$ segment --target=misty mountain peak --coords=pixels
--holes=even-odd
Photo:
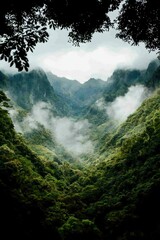
[[[88,86],[89,86],[93,87],[94,85],[94,87],[102,85],[105,85],[106,83],[106,82],[100,79],[90,78],[89,80],[84,83],[83,84],[83,85]]]

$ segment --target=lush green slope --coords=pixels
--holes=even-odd
[[[150,99],[146,100],[138,110],[124,123],[117,129],[117,132],[103,139],[103,146],[99,151],[99,159],[95,159],[89,166],[81,170],[60,161],[43,161],[34,154],[26,145],[23,139],[16,134],[11,121],[6,110],[0,109],[1,126],[0,167],[0,180],[1,198],[0,208],[1,214],[2,230],[10,229],[6,234],[6,239],[12,232],[12,237],[27,239],[44,238],[47,240],[52,239],[91,239],[135,240],[140,239],[142,240],[159,239],[160,233],[159,227],[160,223],[159,219],[160,209],[159,205],[160,197],[159,191],[160,187],[160,174],[159,172],[160,164],[160,94],[158,90]]]
[[[7,239],[13,238],[18,240],[22,239],[69,240],[75,239],[80,240],[107,240],[156,240],[160,238],[160,222],[159,218],[160,212],[160,131],[160,90],[157,89],[137,110],[134,114],[130,115],[125,122],[107,132],[110,122],[105,118],[94,125],[94,134],[98,141],[96,152],[80,165],[71,158],[54,140],[49,131],[39,124],[39,128],[27,133],[25,141],[22,136],[16,133],[12,122],[7,111],[8,101],[4,93],[0,91],[0,197],[0,223],[1,234]],[[150,64],[150,70],[143,72],[121,72],[126,76],[131,74],[133,82],[137,83],[140,74],[142,80],[147,85],[150,78],[150,88],[155,89],[159,84],[159,68]],[[40,87],[41,91],[36,94],[36,84],[31,89],[30,93],[34,93],[38,100],[42,97],[45,90]],[[0,74],[1,86],[4,90],[8,80],[6,75]],[[15,84],[17,89],[20,89],[20,85]],[[53,101],[55,101],[57,95],[55,93]],[[115,89],[120,90],[115,84]],[[26,89],[30,86],[28,82]],[[27,113],[21,111],[22,115]],[[95,115],[98,116],[98,110]],[[90,117],[94,117],[94,113]]]
[[[67,211],[61,200],[62,199],[70,184],[75,181],[80,173],[78,169],[70,166],[69,163],[62,164],[60,160],[56,158],[51,161],[38,158],[29,148],[21,136],[17,135],[15,132],[13,124],[7,112],[2,105],[6,105],[7,98],[1,91],[0,99],[2,108],[0,108],[0,174],[0,224],[1,233],[7,240],[11,237],[15,239],[59,239],[58,227],[67,219]]]
[[[139,70],[127,70],[119,69],[115,71],[114,71],[112,75],[108,80],[108,82],[104,91],[104,95],[105,99],[106,102],[111,101],[112,101],[118,96],[124,95],[128,90],[128,89],[131,85],[135,85],[136,83],[140,83],[141,71]]]
[[[133,86],[140,85],[146,87],[149,91],[153,91],[154,90],[158,87],[160,86],[160,69],[159,64],[160,66],[160,61],[158,60],[154,60],[149,63],[147,68],[143,70],[133,69],[118,69],[114,71],[112,75],[108,79],[103,87],[103,92],[101,92],[101,95],[86,108],[84,112],[84,116],[92,123],[97,126],[100,126],[101,129],[102,124],[106,125],[105,129],[106,128],[109,129],[109,125],[111,125],[112,124],[106,113],[104,109],[100,107],[98,107],[99,103],[99,99],[102,104],[106,105],[112,103],[116,98],[121,96],[125,96],[129,90],[130,87]],[[95,101],[98,100],[97,102]]]
[[[90,191],[88,199],[87,191],[82,193],[82,196],[88,204],[87,211],[88,216],[94,218],[97,225],[105,234],[105,239],[109,238],[110,239],[159,239],[160,234],[160,230],[159,226],[160,222],[158,217],[160,213],[159,201],[160,201],[160,144],[160,93],[158,90],[150,99],[146,100],[136,112],[136,113],[129,117],[127,121],[118,128],[116,133],[103,139],[103,146],[100,152],[100,158],[95,163],[95,167],[92,167],[90,179],[86,179],[91,185],[86,187]]]

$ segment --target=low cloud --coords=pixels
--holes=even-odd
[[[22,123],[19,123],[17,119],[18,115],[18,111],[14,109],[12,109],[8,110],[8,111],[12,120],[14,124],[14,127],[16,131],[22,133],[23,131],[21,124]]]
[[[101,98],[97,100],[96,103],[95,103],[99,110],[106,110],[107,105],[106,104],[106,103],[103,98]]]
[[[130,49],[126,48],[117,49],[115,52],[115,49],[102,46],[95,49],[88,50],[80,49],[76,49],[68,51],[63,51],[53,54],[47,56],[47,58],[43,58],[40,60],[41,64],[43,63],[44,68],[47,70],[53,69],[51,71],[55,74],[61,77],[65,76],[70,79],[76,79],[82,83],[86,81],[91,77],[98,78],[105,80],[111,75],[116,68],[131,66],[133,61],[137,58],[137,53]]]
[[[93,144],[89,139],[89,133],[90,125],[88,121],[89,120],[75,121],[70,118],[65,118],[58,118],[54,119],[54,133],[57,140],[60,143],[69,151],[75,154],[76,155],[87,154],[93,152]]]
[[[148,89],[146,88],[142,85],[137,85],[135,86],[131,86],[128,90],[128,91],[124,96],[120,96],[115,99],[112,103],[107,106],[107,110],[106,108],[107,113],[111,118],[120,123],[126,120],[128,116],[135,112],[136,110],[141,104],[149,95]]]
[[[142,103],[150,94],[149,90],[145,87],[142,85],[137,85],[129,87],[128,91],[124,96],[120,96],[118,97],[112,102],[108,104],[107,105],[103,99],[99,99],[96,103],[96,105],[100,110],[104,110],[109,117],[111,119],[118,123],[118,124],[121,123],[126,120],[129,115],[133,114],[136,110]]]
[[[80,47],[76,47],[69,43],[68,42],[68,31],[62,30],[50,31],[50,38],[48,42],[44,44],[38,44],[34,52],[29,54],[30,64],[32,68],[37,65],[43,68],[43,69],[51,71],[58,76],[67,78],[72,79],[76,79],[82,83],[93,77],[94,78],[99,78],[105,80],[107,80],[111,75],[115,69],[123,67],[127,68],[131,68],[146,69],[149,62],[157,57],[155,52],[148,52],[145,47],[142,43],[137,46],[133,46],[115,37],[117,30],[111,29],[103,33],[95,33],[92,38],[92,41],[84,44],[80,44]]]
[[[92,142],[89,138],[90,134],[90,128],[91,126],[88,120],[75,121],[74,119],[65,117],[63,118],[58,117],[54,117],[53,113],[51,111],[51,106],[48,104],[44,102],[40,102],[33,106],[33,107],[30,113],[24,118],[22,122],[18,122],[17,120],[17,116],[18,114],[16,110],[10,110],[10,114],[12,119],[14,123],[15,128],[18,132],[25,133],[30,132],[35,129],[38,129],[38,124],[41,124],[53,134],[53,136],[57,141],[60,144],[69,152],[77,156],[84,154],[92,153],[94,148]]]
[[[54,74],[60,77],[65,77],[71,79],[76,79],[82,83],[93,77],[94,78],[98,78],[106,80],[110,77],[114,70],[121,67],[130,68],[146,69],[149,62],[157,57],[156,51],[150,52],[146,49],[144,44],[142,43],[137,46],[133,46],[115,37],[117,30],[111,29],[102,33],[95,33],[92,38],[92,42],[83,43],[78,47],[73,46],[73,44],[68,42],[68,31],[63,29],[63,30],[58,29],[54,31],[49,30],[50,37],[48,42],[44,43],[38,43],[33,53],[29,51],[28,55],[30,66],[30,71],[34,68],[40,67],[45,70],[50,71]],[[1,59],[1,70],[8,70],[6,71],[17,73],[18,71],[14,66],[10,67],[8,63]]]

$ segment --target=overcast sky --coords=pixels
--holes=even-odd
[[[88,43],[82,44],[78,47],[73,46],[72,44],[68,42],[68,34],[66,30],[57,30],[55,31],[51,31],[49,41],[46,43],[42,43],[37,45],[33,53],[29,53],[30,69],[37,67],[41,67],[46,71],[50,71],[54,74],[58,76],[80,81],[82,83],[86,81],[92,77],[95,78],[99,78],[105,81],[110,76],[116,68],[135,68],[142,69],[146,68],[149,62],[157,57],[156,52],[149,53],[145,48],[143,44],[139,46],[135,47],[128,44],[119,39],[116,39],[114,30],[110,30],[109,32],[101,33],[97,33],[93,35],[92,41]],[[8,67],[10,65],[1,61],[1,69]]]

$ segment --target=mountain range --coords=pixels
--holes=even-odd
[[[65,78],[61,78],[49,72],[45,72],[41,69],[15,74],[0,72],[0,191],[0,211],[1,233],[7,240],[11,237],[18,240],[22,239],[69,240],[75,239],[80,240],[84,239],[101,240],[157,240],[160,236],[159,204],[160,198],[160,176],[159,172],[160,164],[160,68],[159,60],[154,60],[144,70],[132,69],[116,69],[107,81],[92,78],[83,84]]]

